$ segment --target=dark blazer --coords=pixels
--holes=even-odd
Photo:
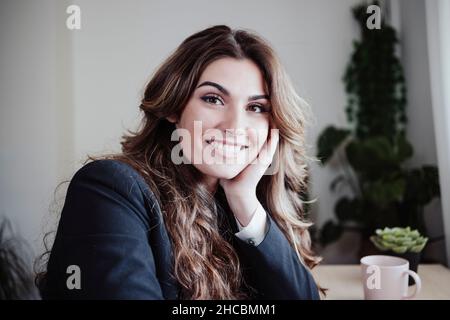
[[[97,160],[87,164],[78,170],[70,182],[47,269],[47,276],[40,289],[43,299],[179,299],[180,286],[170,274],[173,269],[173,260],[170,240],[162,219],[161,209],[154,195],[140,174],[127,164],[114,160]],[[247,243],[234,235],[238,230],[235,219],[229,217],[233,215],[229,213],[225,215],[227,223],[220,232],[230,240],[237,253],[244,272],[244,281],[256,290],[251,297],[255,299],[319,299],[318,290],[310,273],[302,264],[282,232],[268,213],[269,228],[264,240],[257,246]],[[75,274],[68,266],[77,265],[79,270],[81,288],[68,289],[67,282],[70,277]],[[217,196],[220,208],[230,208],[219,203],[225,198],[222,190]],[[220,209],[221,215],[228,211]]]

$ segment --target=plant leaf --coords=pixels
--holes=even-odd
[[[329,126],[321,134],[318,139],[318,146],[317,144],[318,152],[317,157],[321,160],[323,164],[326,164],[333,155],[335,151],[344,140],[350,135],[350,131],[345,129],[338,129],[333,126]]]

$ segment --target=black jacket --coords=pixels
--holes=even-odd
[[[140,174],[127,164],[113,160],[98,160],[89,163],[78,170],[70,182],[47,269],[47,276],[41,288],[42,299],[179,299],[179,286],[177,282],[171,275],[173,268],[172,252],[168,234],[162,220],[161,209],[155,197]],[[256,290],[252,297],[256,299],[319,299],[318,291],[309,271],[302,264],[282,232],[268,213],[269,229],[262,243],[257,246],[252,245],[240,239],[233,234],[238,231],[235,219],[231,219],[229,213],[226,218],[227,223],[221,232],[230,239],[238,255],[244,270],[244,280]],[[73,269],[67,269],[72,265],[79,266],[79,271],[81,288],[68,289],[67,282],[72,282],[74,273]],[[219,200],[225,199],[223,191],[217,195]],[[223,214],[227,210],[219,210]]]

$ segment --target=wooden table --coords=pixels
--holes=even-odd
[[[335,300],[360,300],[364,299],[361,277],[361,269],[360,265],[318,265],[312,272],[317,282],[323,287],[328,288],[326,299]],[[422,281],[422,290],[416,299],[424,300],[428,299],[437,300],[450,300],[450,270],[442,265],[438,264],[421,264],[418,269],[418,273]],[[415,285],[408,288],[410,294],[414,291]]]

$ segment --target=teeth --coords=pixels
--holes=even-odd
[[[249,148],[246,146],[241,146],[224,144],[219,142],[215,142],[214,140],[205,141],[209,144],[210,144],[219,150],[226,154],[231,154],[236,153],[244,149]]]
[[[241,149],[239,147],[234,145],[230,145],[214,142],[210,143],[219,150],[223,150],[224,152],[228,154],[229,153],[235,153]]]

